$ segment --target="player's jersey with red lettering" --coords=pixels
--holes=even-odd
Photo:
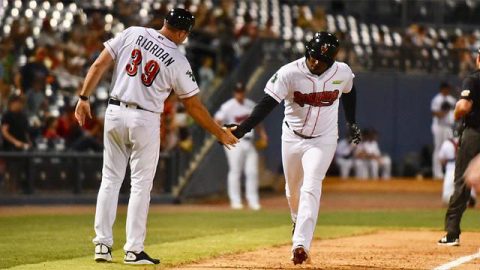
[[[240,124],[249,117],[253,110],[256,104],[252,101],[248,99],[244,99],[243,103],[238,102],[235,98],[232,98],[227,101],[223,103],[219,110],[215,114],[215,119],[220,121],[225,124]],[[243,137],[249,138],[253,137],[253,131],[249,132]]]
[[[185,98],[190,97],[198,93],[199,89],[193,74],[189,63],[185,56],[178,50],[177,45],[162,35],[154,29],[142,27],[130,27],[117,35],[103,44],[115,61],[115,67],[110,96],[123,102],[136,104],[148,110],[155,112],[163,112],[164,102],[172,90],[181,98]]]
[[[280,68],[277,73],[272,76],[266,86],[265,92],[279,102],[285,100],[285,120],[288,124],[290,128],[297,132],[307,136],[317,137],[318,136],[329,137],[336,141],[338,137],[338,113],[339,99],[343,93],[347,93],[351,91],[354,75],[348,65],[342,62],[336,62],[327,70],[319,76],[311,73],[306,65],[306,59],[303,57]]]

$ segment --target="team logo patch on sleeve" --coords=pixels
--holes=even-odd
[[[342,80],[336,80],[331,83],[333,84],[340,84],[344,81]]]
[[[188,75],[194,83],[195,81],[196,83],[196,80],[192,71],[190,70],[189,69],[186,73],[186,75]]]
[[[278,77],[278,73],[277,73],[272,77],[271,82],[271,83],[275,83],[277,81]]]

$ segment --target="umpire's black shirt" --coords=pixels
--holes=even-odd
[[[461,98],[469,100],[473,102],[472,109],[470,113],[465,116],[465,123],[466,127],[469,127],[480,130],[480,68],[474,72],[466,77],[463,82],[462,87]]]

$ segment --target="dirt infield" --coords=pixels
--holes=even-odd
[[[436,245],[435,240],[441,236],[441,232],[417,231],[381,231],[372,234],[329,240],[317,240],[313,242],[311,254],[312,264],[294,267],[290,260],[290,246],[282,246],[245,253],[225,256],[175,268],[174,269],[295,269],[340,269],[344,270],[357,269],[433,269],[446,263],[467,255],[477,253],[480,246],[480,233],[463,233],[462,238],[462,245],[458,247],[444,247]],[[455,269],[474,270],[480,269],[480,265],[478,259],[463,264]]]
[[[314,240],[312,247],[312,264],[294,267],[290,261],[290,246],[281,246],[244,253],[225,256],[179,267],[173,269],[325,269],[432,269],[459,258],[476,253],[480,246],[480,233],[462,233],[462,245],[458,247],[441,247],[436,244],[436,240],[442,236],[442,232],[418,231],[380,231],[372,234],[329,240]],[[344,181],[336,179],[331,179],[324,182],[321,210],[344,210],[393,209],[437,209],[443,207],[440,198],[442,182],[436,181],[401,180],[383,181]],[[287,208],[286,200],[282,195],[262,200],[264,208]],[[477,258],[454,269],[476,270],[480,269],[480,262]]]

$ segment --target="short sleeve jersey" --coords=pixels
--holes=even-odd
[[[198,93],[199,89],[189,63],[185,56],[179,51],[175,43],[171,41],[154,29],[142,27],[130,27],[117,35],[103,44],[115,61],[115,67],[110,96],[123,102],[136,104],[148,110],[159,113],[163,111],[164,102],[172,90],[177,94],[179,98],[188,98]]]
[[[348,65],[342,62],[336,62],[320,76],[311,73],[306,65],[306,59],[303,57],[280,68],[269,80],[265,88],[266,93],[279,102],[284,100],[285,110],[285,120],[291,129],[301,134],[308,136],[316,137],[320,136],[329,137],[335,142],[338,137],[338,115],[339,99],[343,93],[347,93],[352,90],[354,74]]]
[[[243,103],[238,102],[235,98],[232,98],[227,101],[221,105],[220,109],[216,112],[214,118],[219,121],[226,124],[239,124],[249,117],[253,110],[256,104],[252,101],[248,99],[244,99]],[[245,138],[249,138],[253,137],[253,131],[252,131],[244,135]]]
[[[462,85],[461,98],[471,100],[473,103],[471,112],[467,114],[465,118],[465,122],[468,127],[480,128],[480,70],[477,70],[465,78]]]

